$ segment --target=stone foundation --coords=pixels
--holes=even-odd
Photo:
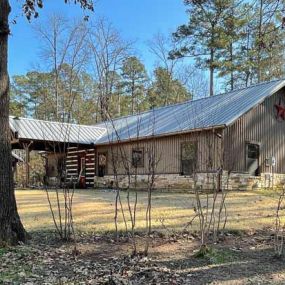
[[[229,184],[228,188],[234,190],[251,190],[258,189],[275,188],[279,188],[284,186],[285,184],[285,174],[281,174],[263,173],[259,176],[250,176],[249,174],[245,173],[231,173],[229,180],[228,178]]]
[[[282,187],[285,183],[285,174],[272,174],[262,173],[260,177],[252,176],[246,173],[232,173],[229,177],[225,171],[221,178],[220,184],[223,189],[234,190],[250,190],[277,187]],[[157,189],[165,191],[185,191],[194,189],[195,183],[193,176],[184,176],[177,174],[160,174],[155,176],[154,189]],[[197,179],[196,186],[202,190],[211,190],[218,187],[218,178],[216,173],[197,173]],[[115,183],[114,176],[108,175],[103,177],[95,177],[94,181],[95,188],[115,188]],[[148,175],[137,175],[135,180],[135,176],[131,176],[130,188],[135,188],[135,182],[138,189],[146,190],[148,186]],[[128,186],[128,177],[123,175],[118,176],[119,187],[125,190]]]

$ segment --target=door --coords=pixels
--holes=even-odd
[[[253,176],[259,176],[260,172],[259,165],[260,147],[258,144],[251,143],[247,143],[246,146],[246,169],[249,174]]]
[[[100,177],[104,177],[107,173],[107,154],[105,153],[98,153],[98,176]]]
[[[86,188],[86,161],[85,157],[80,157],[80,161],[79,178],[79,188]]]

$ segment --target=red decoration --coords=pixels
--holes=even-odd
[[[275,104],[275,107],[277,111],[277,119],[282,118],[280,119],[285,120],[285,106],[282,106],[281,103],[279,105]]]

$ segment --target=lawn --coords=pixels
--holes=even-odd
[[[226,202],[228,217],[227,228],[233,230],[241,230],[258,229],[273,226],[276,206],[278,197],[277,193],[267,190],[259,191],[253,192],[229,192]],[[74,197],[74,203],[73,212],[76,229],[85,232],[106,232],[114,230],[114,219],[115,191],[109,190],[104,191],[100,190],[76,190]],[[195,202],[194,195],[189,193],[171,193],[153,192],[152,219],[152,224],[154,229],[182,230],[195,214],[194,210]],[[53,225],[45,191],[41,190],[16,190],[16,196],[20,215],[27,230],[34,231],[45,229],[51,229]],[[137,217],[137,230],[142,229],[145,225],[145,213],[147,197],[147,192],[140,192],[138,196]],[[128,220],[126,192],[121,192],[121,198],[125,214]],[[124,230],[124,225],[120,210],[119,215],[119,229]],[[51,191],[51,201],[55,206],[55,193]],[[202,202],[205,206],[206,195],[202,195]],[[134,193],[131,193],[131,199],[134,200]]]
[[[227,199],[228,222],[226,227],[229,231],[222,235],[218,243],[212,244],[209,253],[198,259],[195,253],[199,247],[199,238],[192,230],[180,232],[195,214],[195,200],[193,194],[153,192],[152,224],[154,229],[161,232],[153,232],[148,257],[131,256],[132,242],[124,234],[116,241],[112,233],[114,229],[114,204],[116,192],[112,191],[86,190],[77,190],[74,197],[74,216],[76,229],[83,232],[76,236],[76,242],[66,243],[60,241],[49,231],[53,226],[45,192],[41,190],[17,190],[16,194],[20,215],[26,229],[32,233],[32,238],[27,244],[0,250],[0,284],[69,284],[136,284],[140,285],[151,284],[243,285],[262,284],[285,285],[285,272],[284,259],[274,257],[272,234],[275,220],[275,210],[278,199],[278,193],[271,191],[229,192]],[[145,225],[144,221],[147,193],[141,191],[138,196],[137,219],[137,229],[142,230]],[[125,214],[128,219],[127,211],[126,192],[121,192],[121,198]],[[143,235],[137,234],[136,240],[141,250],[145,241]],[[124,226],[120,212],[119,229],[123,230]],[[205,193],[201,198],[203,207],[207,201]],[[51,200],[55,204],[55,192],[51,192]],[[132,199],[135,193],[131,193]]]

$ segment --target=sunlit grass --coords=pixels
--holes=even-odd
[[[227,199],[227,209],[228,219],[227,228],[234,230],[243,230],[254,229],[273,226],[278,197],[278,193],[266,190],[252,192],[230,192]],[[91,232],[101,232],[114,231],[114,219],[115,197],[116,193],[114,191],[84,190],[77,190],[74,196],[73,217],[74,215],[75,226],[77,230]],[[152,224],[153,228],[167,230],[182,230],[195,214],[194,210],[195,202],[194,195],[185,193],[169,193],[153,192],[152,219]],[[16,196],[20,215],[25,227],[30,231],[42,229],[53,229],[53,223],[45,192],[41,190],[16,190]],[[147,192],[139,192],[136,219],[136,228],[139,230],[145,227],[145,215],[147,199]],[[121,196],[124,212],[127,220],[129,220],[126,193],[122,191]],[[123,222],[121,209],[119,212],[119,230],[124,230],[125,227]],[[52,203],[55,206],[55,193],[51,190],[50,195]],[[202,204],[206,205],[206,196],[202,194]],[[131,196],[132,203],[134,200],[134,192]],[[55,207],[55,213],[57,215],[57,208]]]

